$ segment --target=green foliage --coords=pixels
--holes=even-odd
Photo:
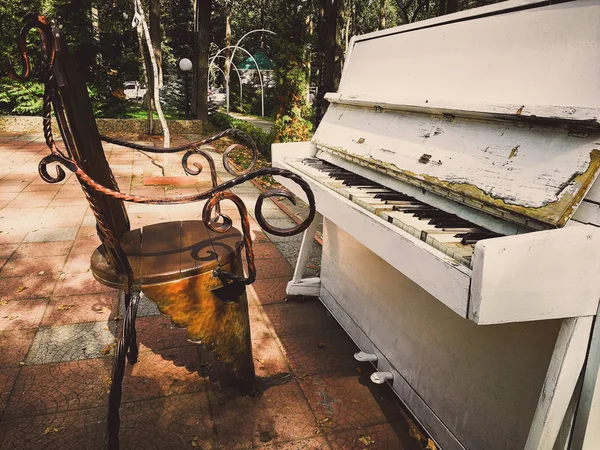
[[[41,113],[43,104],[42,97],[44,88],[41,83],[30,81],[24,83],[7,80],[0,83],[0,106],[2,111],[10,112],[14,114],[19,114],[36,115]]]
[[[260,153],[264,157],[270,160],[271,150],[271,146],[274,141],[274,133],[272,132],[268,133],[249,123],[243,120],[237,119],[225,113],[216,113],[210,116],[210,120],[213,125],[219,129],[236,128],[241,130],[250,135],[255,142]]]
[[[283,115],[278,117],[273,128],[276,142],[300,142],[310,140],[312,133],[312,123],[308,120],[302,117],[300,113],[300,108],[296,107],[291,109],[289,115]]]

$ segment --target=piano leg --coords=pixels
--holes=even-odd
[[[286,289],[287,296],[319,296],[320,292],[320,278],[315,277],[303,279],[302,277],[307,260],[312,248],[317,228],[322,221],[322,215],[317,212],[313,221],[309,227],[304,233],[297,262],[292,281],[289,282]]]
[[[573,395],[577,388],[578,381],[582,371],[588,348],[593,317],[587,316],[563,320],[538,403],[525,448],[527,450],[553,449]]]
[[[574,426],[572,442],[570,448],[573,450],[591,450],[600,448],[600,320],[598,319],[600,312],[600,308],[596,317],[586,365],[581,395]]]

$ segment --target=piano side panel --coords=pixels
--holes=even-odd
[[[321,284],[332,296],[440,419],[456,436],[466,448],[493,450],[519,449],[524,447],[561,322],[556,320],[485,326],[479,326],[460,317],[329,221],[325,219]]]
[[[600,229],[592,226],[576,226],[565,228],[484,240],[476,244],[473,259],[473,274],[470,293],[469,318],[479,324],[487,324],[588,316],[596,315],[600,293]]]

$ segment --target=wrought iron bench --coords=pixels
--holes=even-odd
[[[50,153],[39,162],[39,174],[48,184],[65,180],[65,168],[75,174],[94,214],[101,244],[91,257],[91,270],[97,281],[124,291],[125,315],[116,350],[109,401],[107,429],[109,449],[119,449],[121,388],[126,362],[135,363],[138,357],[135,324],[140,292],[158,304],[160,311],[170,316],[177,326],[187,328],[190,339],[200,342],[214,357],[215,363],[243,395],[256,395],[270,385],[283,383],[290,378],[286,373],[263,380],[255,376],[250,338],[250,328],[245,287],[254,281],[256,275],[247,210],[241,199],[227,190],[258,176],[277,175],[288,178],[299,184],[305,193],[309,204],[309,214],[301,223],[290,229],[275,228],[268,224],[261,213],[263,202],[268,197],[283,196],[293,201],[291,194],[282,190],[271,190],[258,196],[255,213],[257,221],[264,230],[277,236],[290,236],[304,231],[313,220],[315,213],[314,197],[308,185],[300,178],[289,171],[272,168],[236,173],[228,161],[229,147],[223,158],[224,168],[236,177],[218,186],[215,165],[210,155],[199,147],[227,136],[243,142],[253,149],[253,165],[257,157],[257,149],[249,136],[238,130],[231,129],[201,141],[167,149],[143,146],[101,136],[98,131],[84,80],[68,51],[62,30],[49,26],[45,17],[31,14],[26,17],[18,38],[23,70],[19,75],[11,67],[10,76],[21,81],[31,77],[30,64],[26,46],[26,35],[33,29],[39,30],[42,50],[42,70],[39,78],[45,85],[43,100],[43,130]],[[104,153],[102,140],[148,152],[161,153],[186,152],[181,163],[188,174],[197,175],[203,169],[198,163],[188,166],[191,155],[201,155],[208,161],[213,188],[200,194],[170,198],[139,196],[120,192]],[[161,205],[193,203],[205,200],[201,220],[159,223],[131,230],[124,202]],[[220,202],[230,200],[236,205],[241,217],[241,232],[233,227],[231,219],[220,211]],[[51,122],[51,109],[62,136],[62,149],[53,138]],[[245,252],[248,276],[244,275],[241,257],[242,248]],[[55,175],[49,174],[48,165],[57,163]]]

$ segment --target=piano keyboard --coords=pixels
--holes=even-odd
[[[457,216],[440,210],[399,192],[394,191],[384,186],[318,158],[307,158],[300,161],[287,162],[292,166],[365,209],[441,251],[463,265],[470,267],[475,244],[480,240],[497,237],[501,235],[480,227]]]

